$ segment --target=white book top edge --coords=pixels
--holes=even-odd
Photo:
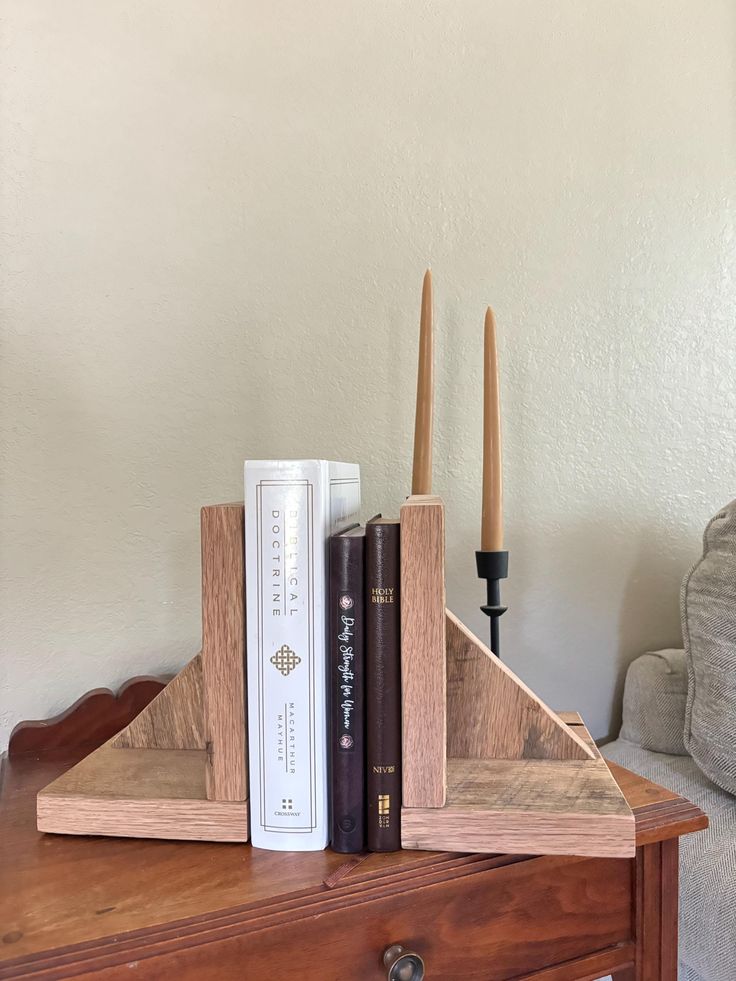
[[[258,459],[245,461],[245,467],[251,469],[292,469],[311,467],[342,467],[349,468],[358,467],[359,464],[345,461],[334,461],[314,458],[316,459],[295,459],[273,460]]]

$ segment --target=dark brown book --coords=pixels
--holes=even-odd
[[[365,844],[365,683],[364,660],[365,616],[365,527],[354,527],[331,537],[330,542],[330,760],[331,847],[337,852],[350,853],[363,851]]]
[[[366,527],[366,721],[367,847],[373,851],[392,851],[400,849],[401,779],[401,696],[400,673],[400,576],[399,521],[379,518],[369,522]]]

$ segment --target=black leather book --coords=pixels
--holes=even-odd
[[[398,520],[377,518],[366,525],[366,713],[367,847],[373,851],[392,851],[400,849],[401,779],[401,696],[400,673],[400,530]]]
[[[361,852],[365,846],[365,673],[364,669],[365,609],[365,527],[353,527],[330,538],[330,670],[331,846],[336,852],[346,853]]]

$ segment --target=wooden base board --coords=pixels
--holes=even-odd
[[[574,725],[577,734],[591,749],[594,755],[586,760],[559,760],[447,759],[447,800],[443,808],[402,808],[402,847],[410,849],[493,853],[567,855],[603,857],[632,857],[635,852],[635,828],[634,817],[609,770],[584,726],[576,721]]]
[[[40,831],[82,835],[94,835],[233,842],[243,842],[248,840],[248,801],[208,801],[206,793],[206,754],[205,750],[127,749],[116,748],[108,742],[38,793],[37,799],[37,826]]]

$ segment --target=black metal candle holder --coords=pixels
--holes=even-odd
[[[487,603],[480,608],[490,619],[490,648],[495,655],[500,658],[499,633],[499,618],[508,608],[500,604],[500,580],[508,577],[508,551],[504,550],[496,551],[476,551],[476,558],[478,577],[487,581]]]

